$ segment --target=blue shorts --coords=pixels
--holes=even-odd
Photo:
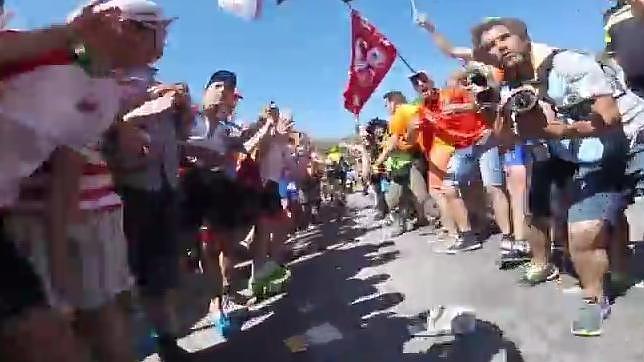
[[[527,152],[526,146],[522,144],[516,144],[514,147],[506,151],[504,155],[504,164],[506,167],[511,166],[523,166],[527,165],[529,160]]]
[[[569,223],[594,220],[606,220],[614,225],[617,220],[625,210],[626,205],[623,193],[623,176],[625,167],[619,167],[622,165],[614,165],[598,164],[579,164],[573,178],[572,202],[568,212],[568,219]]]
[[[467,186],[473,181],[480,179],[484,186],[502,186],[504,183],[504,175],[501,158],[498,148],[489,144],[475,145],[461,149],[457,149],[451,159],[448,168],[448,173],[454,186],[462,187]]]

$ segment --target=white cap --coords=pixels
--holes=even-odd
[[[118,8],[121,12],[121,17],[125,19],[144,22],[161,22],[175,20],[172,18],[166,18],[160,6],[151,0],[92,0],[89,3],[73,12],[68,18],[68,22],[79,16],[84,8],[91,5],[94,12],[98,12],[114,8]]]

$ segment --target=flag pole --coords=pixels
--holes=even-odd
[[[357,114],[355,114],[355,129],[356,135],[359,135],[360,133],[360,122],[359,113]]]
[[[398,52],[397,53],[398,58],[402,61],[411,73],[414,74],[416,73],[416,70],[412,67],[411,66],[405,58]]]
[[[397,51],[397,56],[404,64],[411,73],[416,73],[416,71],[409,63],[400,53],[401,52]],[[339,0],[341,1],[347,6],[350,11],[354,10],[350,2],[353,0]],[[415,13],[416,6],[415,8],[415,2],[414,0],[410,0],[412,3],[412,8]]]
[[[416,1],[414,0],[410,0],[410,3],[412,12],[412,16],[414,20],[415,20],[418,14],[416,3]]]

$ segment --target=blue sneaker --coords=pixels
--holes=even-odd
[[[150,329],[150,330],[135,341],[136,345],[135,350],[140,359],[144,359],[146,357],[158,352],[157,347],[157,342],[158,336],[154,330]]]
[[[215,327],[224,338],[230,338],[236,331],[235,325],[231,317],[225,313],[220,312],[213,316],[213,323]]]

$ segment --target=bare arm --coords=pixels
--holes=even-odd
[[[596,136],[607,128],[611,128],[620,125],[621,117],[614,99],[610,96],[603,96],[596,99],[592,107],[592,112],[587,120],[577,121],[571,124],[568,124],[558,118],[550,105],[543,103],[534,110],[525,115],[519,116],[519,134],[526,138],[525,136],[552,139],[587,137]]]
[[[82,157],[70,149],[64,147],[56,150],[51,156],[51,179],[46,211],[47,242],[49,243],[49,263],[54,284],[57,288],[61,288],[63,293],[70,292],[71,281],[68,266],[70,266],[67,233],[69,224],[77,219],[79,210],[79,184],[83,164]]]
[[[27,58],[34,58],[47,52],[52,50],[69,48],[73,42],[73,32],[69,26],[61,25],[56,25],[48,28],[30,31],[11,32],[0,37],[0,66],[4,66],[8,64],[20,61]]]
[[[258,147],[260,143],[269,133],[272,124],[271,122],[267,122],[249,139],[243,143],[243,147],[246,153],[250,153]]]
[[[422,17],[417,20],[417,24],[429,32],[433,41],[440,50],[446,55],[453,58],[461,60],[466,63],[473,60],[473,53],[470,48],[462,47],[455,47],[444,35],[437,31],[435,25],[429,21],[426,17]]]

